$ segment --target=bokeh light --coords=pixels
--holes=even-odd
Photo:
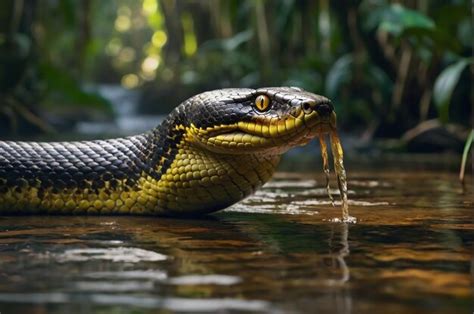
[[[145,16],[146,15],[150,15],[156,12],[158,7],[158,5],[157,0],[145,0],[143,1],[142,10]]]
[[[150,56],[146,58],[145,58],[142,63],[141,68],[143,72],[147,73],[156,71],[160,63],[159,57],[157,56]]]
[[[124,63],[128,63],[134,61],[136,57],[136,53],[134,48],[130,47],[124,47],[120,52],[118,58],[119,56],[120,61]]]
[[[154,33],[151,40],[153,45],[156,47],[160,48],[164,46],[166,44],[167,40],[167,36],[165,32],[161,30],[159,30],[155,32]]]
[[[192,16],[188,13],[184,13],[182,17],[182,22],[184,34],[184,51],[187,56],[191,56],[194,55],[197,50],[197,40],[194,32],[194,28]]]
[[[118,38],[112,38],[107,44],[105,50],[106,54],[110,56],[117,56],[122,48],[122,41]]]
[[[123,76],[121,80],[121,85],[124,87],[128,89],[132,89],[138,86],[140,81],[139,82],[139,77],[135,74],[131,73]]]
[[[129,17],[125,15],[120,15],[116,18],[115,23],[115,29],[120,32],[125,32],[129,30],[131,25],[131,22],[130,17]]]

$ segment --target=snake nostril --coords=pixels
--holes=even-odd
[[[302,107],[305,113],[309,113],[313,110],[312,105],[308,102],[306,102],[302,104]]]
[[[330,102],[327,102],[319,104],[316,107],[316,111],[317,111],[319,115],[323,116],[327,116],[333,112],[333,107],[331,103]]]

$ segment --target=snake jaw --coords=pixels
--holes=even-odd
[[[229,154],[249,154],[253,153],[274,154],[281,154],[296,146],[301,146],[305,145],[318,135],[328,133],[333,127],[332,121],[335,121],[335,115],[328,117],[322,117],[315,111],[306,112],[299,110],[295,116],[294,111],[284,117],[258,117],[250,121],[240,121],[234,124],[209,127],[202,129],[192,125],[187,131],[190,141],[196,143],[200,146],[214,152]]]

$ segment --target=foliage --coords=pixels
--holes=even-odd
[[[459,178],[462,183],[464,183],[465,170],[466,168],[467,158],[471,149],[472,145],[474,141],[474,129],[472,129],[466,141],[466,143],[463,151],[461,163]]]
[[[408,9],[400,4],[392,4],[390,5],[385,5],[380,9],[380,13],[376,12],[373,16],[380,19],[374,23],[378,26],[380,31],[384,31],[399,38],[400,38],[405,34],[413,30],[422,30],[429,31],[435,29],[435,24],[432,19],[417,11]]]
[[[449,66],[442,71],[436,80],[434,87],[434,99],[439,112],[439,116],[442,121],[447,122],[449,119],[449,106],[451,98],[455,88],[459,81],[461,74],[466,67],[474,63],[474,58],[460,58],[457,62]]]
[[[0,65],[9,78],[0,77],[0,88],[17,81],[16,86],[26,86],[20,94],[30,93],[35,101],[18,100],[33,112],[51,110],[51,104],[59,103],[108,112],[108,106],[104,100],[85,91],[84,83],[111,83],[142,91],[142,109],[149,112],[166,113],[181,100],[199,91],[223,87],[249,87],[267,85],[293,85],[332,97],[337,109],[341,126],[353,132],[360,131],[370,136],[399,137],[407,130],[428,119],[438,118],[447,123],[468,124],[473,100],[469,93],[471,82],[467,69],[471,63],[472,31],[469,0],[431,1],[423,0],[407,1],[365,0],[361,1],[297,0],[254,1],[228,0],[203,1],[163,0],[73,1],[75,0],[4,1],[0,6],[4,15],[14,22],[16,12],[24,12],[15,18],[21,22],[0,24],[3,43],[0,39]],[[0,108],[6,108],[7,99],[14,93],[10,90],[0,95]],[[38,87],[27,86],[24,77],[29,72],[29,83]],[[18,25],[12,33],[10,25]]]
[[[53,129],[43,116],[42,111],[44,105],[49,104],[49,110],[66,106],[92,109],[110,114],[111,110],[110,104],[100,96],[86,91],[81,81],[79,65],[76,61],[88,49],[86,41],[76,37],[75,32],[78,22],[73,1],[61,1],[55,4],[47,1],[48,5],[40,7],[35,1],[5,1],[0,4],[0,9],[5,15],[5,23],[0,23],[0,131],[21,132],[31,132],[40,131],[51,132]],[[59,18],[51,19],[52,14]],[[53,31],[61,28],[61,32]]]

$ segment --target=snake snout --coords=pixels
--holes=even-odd
[[[313,111],[313,110],[317,112],[319,116],[324,117],[329,117],[332,112],[334,111],[334,107],[333,106],[329,100],[324,100],[322,101],[314,101],[304,102],[301,106],[305,113],[309,113]]]
[[[334,108],[331,102],[327,101],[319,104],[317,104],[315,109],[318,113],[320,115],[324,117],[328,117],[334,110]]]

